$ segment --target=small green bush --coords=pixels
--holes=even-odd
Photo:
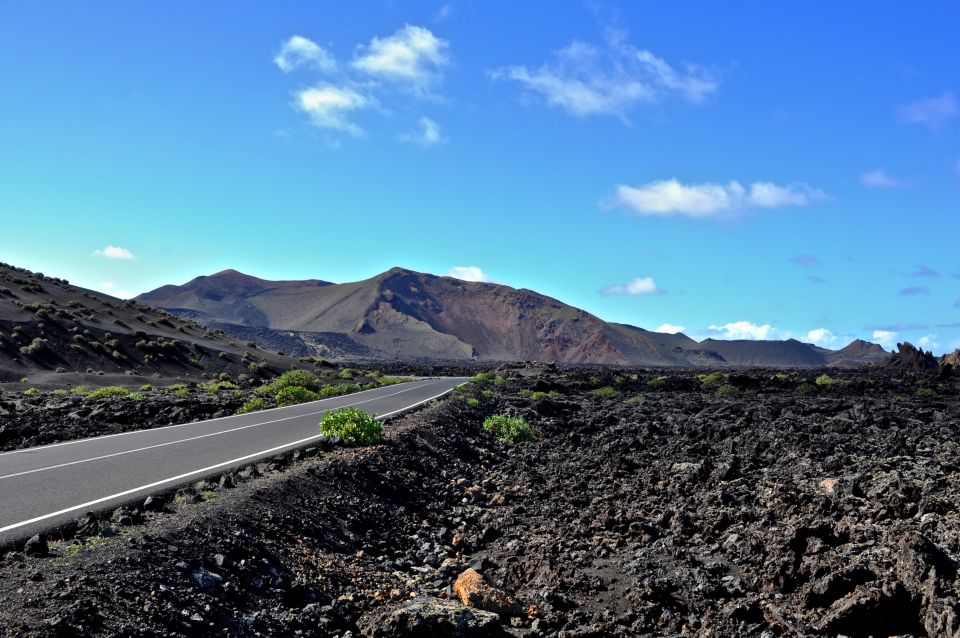
[[[359,391],[361,388],[358,384],[352,383],[346,384],[322,386],[317,394],[319,399],[334,397]]]
[[[668,380],[668,376],[659,376],[654,378],[647,381],[646,384],[648,387],[655,388],[659,388],[664,386]]]
[[[354,374],[352,369],[348,368],[344,368],[337,374],[338,378],[348,380],[353,378]]]
[[[24,395],[31,396],[39,395],[41,391],[36,388],[29,388],[23,392]]]
[[[403,376],[398,377],[373,377],[376,379],[378,386],[387,386],[402,383],[410,382],[414,380],[413,377]],[[458,386],[459,388],[464,386]]]
[[[507,381],[505,377],[498,375],[497,374],[494,378],[494,384],[499,387],[502,387],[506,385]]]
[[[737,387],[732,385],[728,383],[724,383],[717,389],[715,393],[717,397],[732,396],[737,395],[739,391]]]
[[[799,395],[806,396],[816,394],[818,389],[816,385],[808,383],[804,383],[797,388],[797,392]]]
[[[294,369],[283,373],[269,383],[259,388],[257,392],[262,395],[274,395],[285,387],[302,387],[315,392],[321,389],[322,384],[319,378],[307,371],[298,369]]]
[[[534,440],[534,434],[531,426],[521,418],[499,414],[488,417],[483,424],[484,430],[492,433],[500,442],[513,444],[516,443],[526,442]]]
[[[937,394],[936,390],[926,387],[921,387],[916,390],[916,396],[922,398],[928,398],[936,396]]]
[[[818,376],[815,380],[815,384],[818,386],[829,386],[835,384],[837,381],[825,373]]]
[[[637,395],[630,398],[625,401],[626,404],[632,406],[643,405],[646,401],[645,396],[641,395]]]
[[[382,425],[376,420],[375,415],[366,413],[354,407],[344,407],[325,414],[319,424],[321,434],[328,436],[338,436],[349,444],[360,445],[368,445],[378,442],[382,437]]]
[[[697,375],[703,389],[707,389],[719,387],[726,383],[728,379],[728,375],[720,372],[714,372],[707,374],[703,374]]]
[[[477,374],[473,377],[472,382],[480,385],[487,384],[494,382],[497,377],[496,373],[492,371],[482,372]]]
[[[467,399],[466,397],[466,403],[469,407],[473,408],[476,408],[480,406],[480,401],[476,398],[472,397],[468,397]]]
[[[559,395],[556,391],[545,392],[541,391],[535,391],[530,394],[530,400],[540,400],[553,398]]]
[[[608,399],[616,397],[618,393],[617,390],[610,386],[605,386],[594,390],[594,395],[602,399]]]
[[[139,387],[139,391],[142,392],[147,392],[152,390],[153,386],[149,384],[144,384]]]
[[[318,394],[300,386],[290,386],[282,388],[275,396],[276,400],[278,406],[283,407],[317,400],[319,398]]]
[[[245,403],[237,410],[236,414],[243,414],[270,408],[270,404],[266,399],[257,397],[250,400]]]
[[[91,399],[98,399],[116,397],[127,398],[130,394],[130,392],[124,388],[119,386],[105,386],[93,391],[86,395],[86,398]]]

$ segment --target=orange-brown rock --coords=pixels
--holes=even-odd
[[[509,616],[520,615],[519,607],[511,596],[502,590],[493,586],[476,570],[469,568],[459,575],[453,586],[453,590],[463,604],[475,608],[496,613],[502,616]]]

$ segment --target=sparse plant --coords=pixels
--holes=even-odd
[[[325,414],[319,424],[321,434],[325,436],[335,436],[339,437],[349,444],[360,445],[368,445],[378,442],[382,437],[382,426],[373,414],[366,413],[354,407],[344,407]]]
[[[493,371],[488,371],[486,372],[482,372],[477,374],[473,377],[472,382],[481,385],[492,383],[498,375]]]
[[[488,417],[483,424],[484,430],[492,433],[500,442],[511,444],[526,442],[534,440],[534,435],[532,427],[522,418],[499,414]]]
[[[724,383],[715,392],[716,396],[721,397],[733,396],[739,394],[739,389],[735,386],[728,383]]]
[[[663,376],[659,376],[651,379],[646,382],[646,385],[651,388],[658,388],[663,387],[666,383],[669,377]]]
[[[920,398],[928,398],[936,396],[937,392],[933,388],[925,387],[919,387],[916,391],[916,396]]]
[[[594,390],[593,394],[597,397],[603,399],[610,399],[615,397],[618,395],[618,391],[614,388],[610,386],[605,386]]]
[[[480,401],[476,398],[472,397],[468,397],[465,401],[467,405],[468,406],[472,408],[478,408],[480,405]]]
[[[100,399],[117,397],[122,398],[129,398],[130,392],[124,388],[119,386],[104,386],[93,391],[87,394],[86,398],[95,400]]]
[[[625,404],[633,406],[643,405],[646,401],[646,397],[642,395],[636,395],[626,400]]]
[[[725,384],[729,378],[728,375],[720,372],[714,372],[707,374],[703,374],[697,375],[703,389],[710,389],[719,387]]]
[[[317,393],[313,392],[302,386],[289,386],[283,388],[275,394],[275,398],[278,406],[283,407],[312,401],[316,401],[319,397]]]
[[[808,383],[804,383],[797,388],[797,392],[799,395],[806,396],[812,395],[817,393],[818,386]]]
[[[353,378],[354,374],[352,369],[348,368],[344,368],[337,374],[338,378],[348,380]]]
[[[271,407],[270,403],[264,398],[257,397],[249,400],[242,405],[236,412],[238,414],[244,414],[267,409]]]
[[[24,390],[23,394],[29,396],[35,396],[40,394],[40,390],[36,388],[31,387],[26,390]]]
[[[815,384],[818,386],[829,386],[833,385],[838,382],[828,374],[824,373],[815,378]]]

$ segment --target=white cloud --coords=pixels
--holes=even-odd
[[[426,117],[421,117],[418,122],[418,128],[402,135],[401,140],[414,143],[424,146],[431,146],[445,142],[446,140],[438,123],[430,118]]]
[[[872,340],[888,350],[892,350],[896,345],[898,336],[898,332],[885,330],[874,330],[872,334]]]
[[[488,283],[492,281],[479,267],[473,266],[455,266],[448,271],[447,276],[456,278],[461,280],[475,282],[486,282]]]
[[[548,105],[561,108],[573,116],[612,115],[624,118],[629,110],[639,105],[656,103],[673,96],[698,104],[718,89],[719,81],[704,68],[694,65],[686,65],[679,70],[647,50],[639,49],[625,43],[620,36],[609,41],[603,48],[576,41],[554,53],[554,60],[538,67],[514,66],[493,71],[490,76],[496,79],[504,78],[518,82],[526,89],[541,96]]]
[[[933,351],[939,349],[939,345],[940,345],[937,341],[937,334],[928,334],[919,338],[918,342],[918,346],[927,350]]]
[[[739,181],[732,181],[725,185],[709,182],[689,184],[683,184],[674,179],[649,182],[639,186],[617,185],[613,195],[605,201],[606,205],[625,208],[640,216],[660,216],[683,215],[696,218],[704,218],[733,213],[748,208],[776,208],[788,206],[805,206],[827,199],[826,193],[802,183],[779,185],[769,182],[754,182],[745,187]]]
[[[135,259],[135,255],[128,249],[115,246],[109,245],[104,248],[95,250],[93,254],[99,256],[110,259],[125,260],[131,260]]]
[[[722,339],[737,340],[765,340],[771,337],[772,327],[770,324],[758,325],[748,321],[738,321],[720,325],[712,325],[707,329],[713,332],[720,332],[721,334],[715,336]]]
[[[664,294],[665,291],[657,287],[652,277],[639,277],[625,283],[607,286],[601,289],[601,293],[605,295],[629,295],[633,296],[644,295],[655,295]]]
[[[900,122],[904,124],[919,124],[925,126],[932,131],[936,131],[942,128],[948,120],[957,115],[959,109],[953,93],[948,90],[938,97],[928,98],[901,106],[898,110]]]
[[[118,283],[110,281],[106,281],[101,283],[101,287],[106,290],[110,290],[115,289],[118,287]]]
[[[364,132],[360,127],[348,120],[347,116],[349,112],[369,107],[373,104],[372,100],[347,87],[338,87],[331,85],[325,85],[299,91],[295,95],[297,108],[307,114],[316,127],[341,130],[354,135],[360,135]]]
[[[806,335],[805,341],[821,347],[829,348],[837,344],[839,337],[826,328],[818,328],[809,331]]]
[[[659,333],[675,334],[682,333],[685,329],[685,327],[668,323],[664,323],[653,331]]]
[[[874,188],[899,188],[909,185],[905,181],[895,178],[889,175],[882,169],[878,169],[866,172],[861,175],[860,180],[863,185]]]
[[[407,24],[391,36],[380,38],[374,37],[366,47],[360,47],[352,63],[354,68],[372,76],[396,82],[407,83],[416,89],[421,90],[441,78],[441,69],[449,63],[447,52],[450,44],[445,40],[438,38],[428,29]]]
[[[333,72],[336,68],[336,62],[334,58],[326,49],[307,38],[295,34],[283,44],[280,51],[274,58],[274,62],[284,73],[288,73],[302,66],[308,66],[325,73]]]

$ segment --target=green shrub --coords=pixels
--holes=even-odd
[[[180,398],[187,398],[191,395],[187,388],[183,387],[173,391],[173,396]]]
[[[105,386],[95,390],[86,395],[86,398],[91,399],[98,399],[114,397],[120,397],[125,398],[129,396],[130,392],[124,388],[119,386]]]
[[[616,397],[618,393],[617,390],[610,386],[605,386],[594,390],[594,395],[602,399],[608,399]]]
[[[646,402],[646,398],[642,395],[636,395],[626,400],[625,403],[632,406],[642,405]]]
[[[270,408],[270,404],[266,399],[257,397],[250,400],[245,403],[237,410],[236,414],[243,414]]]
[[[494,378],[494,384],[499,387],[502,387],[506,385],[507,381],[505,377],[498,375],[497,374]]]
[[[531,426],[521,418],[501,414],[488,417],[483,424],[484,430],[490,432],[501,442],[511,444],[532,441],[535,437]]]
[[[403,376],[398,377],[373,377],[376,379],[379,386],[386,386],[414,381],[413,377]],[[463,386],[457,386],[460,387],[465,387]]]
[[[353,378],[354,374],[352,369],[348,368],[344,368],[337,374],[338,378],[348,380]]]
[[[545,392],[541,391],[535,391],[530,394],[530,400],[540,400],[553,398],[559,395],[556,391]]]
[[[38,395],[40,394],[40,390],[31,387],[26,390],[24,390],[23,394],[29,396],[33,396]]]
[[[321,387],[318,393],[318,397],[319,399],[334,397],[359,391],[361,389],[359,385],[354,383],[347,383],[349,384],[329,385]]]
[[[837,381],[825,373],[818,376],[815,380],[815,384],[818,386],[829,386],[835,384]]]
[[[469,407],[474,408],[478,408],[480,405],[480,401],[476,398],[472,397],[468,397],[467,399],[466,397],[466,403]]]
[[[804,383],[797,388],[797,393],[804,396],[812,395],[817,393],[818,388],[816,385],[808,383]]]
[[[218,381],[214,382],[211,382],[201,387],[212,394],[216,394],[222,390],[234,390],[239,387],[231,381]]]
[[[467,393],[471,391],[468,385],[459,385],[454,387],[454,391],[463,393]]]
[[[146,396],[141,393],[138,392],[128,393],[127,398],[131,400],[140,401],[145,400]]]
[[[936,396],[937,394],[936,390],[926,387],[921,387],[916,390],[916,396],[922,398],[927,398]]]
[[[665,385],[667,381],[668,377],[666,376],[659,376],[654,378],[647,381],[646,384],[648,387],[655,388],[659,388]]]
[[[480,385],[492,383],[496,379],[498,375],[493,371],[486,372],[482,372],[477,374],[473,377],[472,382]]]
[[[703,389],[715,388],[721,386],[726,383],[728,379],[728,375],[720,372],[714,372],[707,374],[703,374],[697,375]]]
[[[319,378],[306,370],[295,369],[285,372],[267,384],[258,389],[257,392],[262,395],[274,395],[285,387],[302,387],[315,392],[321,389],[322,384]]]
[[[321,434],[328,436],[338,436],[349,444],[360,445],[368,445],[378,442],[382,437],[382,425],[376,420],[375,415],[366,413],[354,407],[344,407],[325,414],[319,424]]]
[[[317,400],[319,398],[318,394],[300,386],[289,386],[281,389],[275,396],[278,407],[283,407]]]
[[[737,395],[739,391],[737,387],[732,385],[728,383],[724,383],[717,389],[715,394],[720,397]]]
[[[149,384],[144,384],[139,387],[139,391],[142,392],[147,392],[152,390],[153,386]]]

